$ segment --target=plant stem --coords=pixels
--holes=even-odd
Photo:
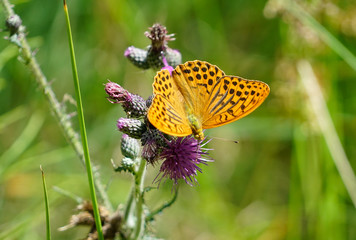
[[[143,233],[145,220],[144,222],[145,217],[143,213],[143,208],[144,200],[143,202],[144,188],[144,181],[146,165],[146,160],[141,158],[140,160],[140,164],[139,169],[136,175],[135,182],[135,194],[134,192],[136,211],[136,226],[134,234],[134,238],[136,240],[141,238]]]
[[[124,216],[125,221],[127,221],[129,217],[131,210],[132,204],[134,199],[135,189],[135,185],[133,185],[132,190],[131,189],[129,197],[126,204],[126,206]]]
[[[43,93],[46,98],[50,108],[62,131],[67,141],[72,147],[83,164],[85,163],[83,149],[78,139],[78,134],[74,130],[71,123],[67,113],[65,111],[61,106],[48,82],[46,77],[43,73],[35,57],[32,53],[31,49],[23,32],[24,26],[21,25],[19,28],[18,39],[21,45],[15,45],[19,47],[19,52],[25,64],[33,74],[40,89],[43,89]],[[94,180],[95,186],[104,202],[105,206],[109,211],[113,211],[113,208],[110,202],[103,185],[100,180],[97,176]],[[15,15],[11,5],[8,0],[0,0],[3,5],[6,18],[9,18]],[[93,171],[95,175],[99,174],[94,167]]]
[[[170,201],[166,202],[160,207],[155,210],[150,212],[150,214],[149,214],[145,217],[145,221],[147,222],[149,221],[153,221],[155,216],[160,213],[166,208],[170,207],[176,200],[178,195],[178,187],[175,191],[174,195]]]
[[[75,89],[77,105],[78,116],[81,134],[82,144],[84,152],[85,162],[87,173],[90,192],[93,208],[94,217],[96,226],[97,233],[100,240],[104,240],[98,204],[97,202],[94,184],[94,180],[92,170],[88,145],[83,109],[79,81],[76,63],[75,56],[74,47],[70,25],[70,22],[67,5],[65,0],[63,0],[64,6],[64,10],[66,19],[68,36],[69,40],[70,51],[72,66],[73,77]]]

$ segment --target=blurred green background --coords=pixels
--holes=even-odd
[[[170,42],[169,47],[181,50],[183,61],[199,59],[219,66],[225,73],[264,81],[271,86],[271,94],[258,110],[244,119],[225,126],[206,131],[207,136],[238,140],[239,144],[214,139],[209,145],[214,162],[202,167],[204,172],[198,175],[199,186],[191,187],[182,182],[177,202],[161,214],[150,228],[158,236],[169,240],[188,239],[203,240],[218,239],[356,239],[356,211],[333,160],[316,117],[325,115],[314,111],[297,67],[301,59],[307,60],[313,68],[344,150],[352,167],[356,169],[356,116],[355,71],[335,51],[340,50],[340,46],[331,47],[324,42],[317,28],[308,26],[305,21],[288,10],[289,1],[265,0],[241,1],[193,0],[121,1],[113,0],[91,1],[77,0],[68,2],[71,19],[92,161],[98,168],[113,206],[125,203],[131,186],[131,176],[113,172],[110,159],[119,163],[122,156],[119,148],[121,133],[116,130],[116,120],[125,115],[120,106],[107,102],[104,86],[108,79],[120,84],[130,91],[146,98],[151,94],[151,85],[155,74],[152,70],[144,71],[133,66],[122,54],[128,46],[145,47],[150,43],[143,33],[156,22],[165,25],[170,33],[175,33],[176,41]],[[9,33],[1,32],[0,48],[0,239],[45,239],[45,213],[39,164],[44,168],[49,189],[50,209],[53,239],[81,239],[89,229],[82,227],[60,232],[56,229],[67,224],[71,215],[75,213],[76,202],[52,189],[57,186],[85,199],[89,199],[88,183],[85,170],[64,137],[31,73],[17,57],[17,48],[2,38]],[[35,1],[17,0],[12,2],[27,29],[29,41],[43,70],[56,94],[70,114],[75,112],[75,107],[65,96],[74,96],[71,67],[62,1]],[[354,0],[310,0],[297,2],[350,51],[356,53],[356,5]],[[167,181],[160,189],[147,193],[147,204],[152,210],[171,197],[171,182]],[[148,166],[146,185],[151,185],[159,167]],[[73,114],[72,123],[78,129],[77,118]],[[1,22],[6,19],[1,10]]]

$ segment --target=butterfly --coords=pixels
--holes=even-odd
[[[269,87],[266,83],[255,80],[249,80],[236,76],[225,75],[225,73],[216,66],[204,61],[195,60],[178,65],[171,73],[165,69],[158,72],[154,78],[152,103],[148,110],[147,116],[152,125],[162,132],[170,135],[182,137],[192,134],[196,139],[200,140],[204,139],[203,129],[208,129],[218,127],[232,122],[242,118],[254,111],[267,97],[270,91]]]

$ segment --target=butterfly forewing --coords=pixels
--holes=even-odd
[[[153,87],[154,97],[151,105],[148,111],[147,117],[152,124],[161,131],[168,134],[178,136],[184,136],[188,135],[192,133],[184,108],[184,99],[182,95],[178,89],[172,78],[167,70],[163,70],[158,72],[154,80]]]
[[[252,80],[248,80],[234,76],[224,76],[218,80],[214,86],[204,109],[204,115],[202,125],[205,129],[224,125],[242,118],[255,110],[267,97],[270,91],[268,85],[260,81]]]
[[[217,81],[226,74],[216,66],[204,61],[194,60],[196,61],[189,61],[184,64],[179,65],[172,74],[178,88],[184,97],[185,101],[192,110],[198,119],[203,120],[204,112],[204,107],[207,102],[212,91]]]

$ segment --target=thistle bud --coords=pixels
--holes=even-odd
[[[124,156],[128,158],[134,159],[139,156],[140,150],[140,145],[137,139],[131,137],[126,134],[123,134],[121,141],[121,151],[123,155]]]
[[[112,103],[120,103],[122,106],[127,115],[127,116],[135,118],[141,117],[145,115],[147,111],[146,102],[141,96],[133,94],[128,91],[119,85],[119,84],[109,81],[105,86],[105,90],[109,96],[109,101]]]
[[[146,130],[146,126],[144,123],[137,119],[124,118],[120,118],[117,122],[117,126],[119,130],[120,131],[124,133],[133,138],[140,139],[145,131]]]

